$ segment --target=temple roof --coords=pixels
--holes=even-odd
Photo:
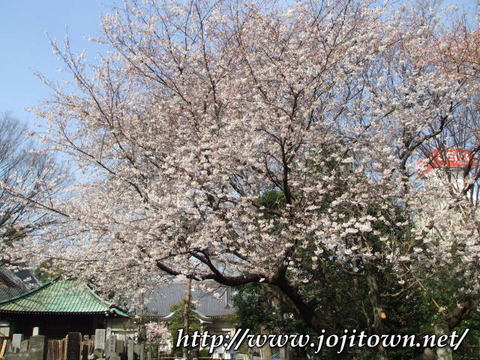
[[[94,314],[115,315],[125,317],[129,316],[125,311],[99,297],[90,287],[76,280],[67,280],[63,281],[58,278],[43,285],[25,293],[7,300],[0,301],[0,313],[61,314]]]
[[[196,308],[196,311],[199,316],[208,318],[224,316],[234,314],[236,310],[231,302],[231,289],[217,286],[217,289],[210,289],[210,291],[192,288],[192,301]],[[170,308],[184,299],[185,295],[186,283],[170,283],[170,284],[159,287],[147,295],[146,308],[151,314],[166,318],[172,315]]]
[[[3,266],[0,266],[0,301],[24,294],[28,289],[25,283],[17,276],[10,270]]]

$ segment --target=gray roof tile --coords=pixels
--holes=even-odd
[[[233,314],[235,310],[230,300],[227,302],[226,297],[231,297],[228,293],[231,289],[216,286],[215,291],[204,291],[194,288],[192,290],[192,299],[198,311],[204,315],[211,317]],[[171,284],[160,287],[150,293],[146,302],[146,308],[148,312],[162,317],[171,314],[170,307],[180,302],[185,297],[186,283],[171,283]],[[220,295],[220,297],[214,295],[214,293]]]

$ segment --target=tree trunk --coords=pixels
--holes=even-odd
[[[466,318],[470,312],[478,306],[478,302],[475,298],[467,297],[459,306],[452,311],[446,315],[442,323],[435,325],[434,330],[435,335],[440,336],[444,334],[448,334]],[[434,353],[431,349],[425,349],[423,358],[427,360],[431,360],[435,359],[435,353],[437,360],[453,360],[453,350],[449,347],[445,347],[443,348],[436,348]]]
[[[449,347],[445,347],[441,348],[436,348],[436,350],[437,360],[453,360],[453,352],[451,348]],[[449,333],[449,330],[447,325],[441,326],[436,325],[438,326],[435,326],[435,333],[437,337]]]
[[[320,319],[316,313],[315,308],[306,303],[301,296],[295,287],[290,284],[288,280],[284,277],[277,279],[272,284],[277,286],[280,290],[283,295],[285,295],[285,299],[297,310],[301,318],[305,321],[306,325],[319,332],[323,329],[330,330],[326,323],[320,320]]]
[[[374,270],[367,266],[367,273],[366,277],[369,289],[368,297],[372,307],[373,313],[373,328],[375,332],[379,335],[383,334],[384,327],[382,322],[381,315],[383,310],[380,304],[379,296],[377,279],[373,271]],[[380,344],[378,347],[378,360],[388,360],[388,355],[386,349]]]
[[[184,334],[188,335],[190,330],[190,321],[189,314],[190,316],[191,294],[191,288],[192,282],[191,278],[188,278],[186,287],[183,312]],[[191,359],[190,349],[184,346],[183,351],[183,358],[187,360]]]

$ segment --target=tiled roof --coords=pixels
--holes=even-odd
[[[16,297],[26,292],[28,290],[24,290],[16,287],[7,287],[1,286],[0,289],[0,302],[11,298]]]
[[[63,281],[56,279],[35,289],[16,297],[6,300],[0,302],[0,313],[18,313],[71,314],[83,314],[108,313],[128,317],[126,313],[119,308],[101,298],[90,288],[86,285],[75,280],[69,280]]]
[[[214,317],[227,315],[235,313],[235,309],[231,303],[230,294],[231,289],[223,287],[219,288],[217,288],[215,292],[218,296],[214,295],[214,291],[203,291],[193,288],[192,291],[192,300],[198,312],[208,317]],[[163,317],[171,314],[170,307],[178,303],[184,299],[186,287],[186,283],[171,283],[171,284],[160,287],[150,293],[145,305],[148,312]]]
[[[26,284],[22,282],[23,281],[10,270],[5,267],[1,266],[0,269],[0,301],[8,299],[13,297],[18,296],[28,291]]]
[[[0,269],[0,281],[6,285],[6,286],[13,287],[23,288],[25,290],[27,289],[25,284],[22,281],[15,273],[3,266],[1,266]]]

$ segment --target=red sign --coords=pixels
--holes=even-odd
[[[427,158],[420,160],[418,164],[421,168],[423,173],[431,170],[435,168],[453,168],[478,167],[478,160],[470,150],[462,149],[450,149],[442,150],[434,149]]]

